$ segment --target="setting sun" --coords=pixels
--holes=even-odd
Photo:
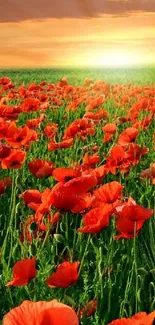
[[[104,50],[103,48],[99,49],[99,47],[95,49],[86,49],[86,50],[74,55],[71,53],[67,56],[69,57],[64,57],[63,64],[73,66],[80,67],[78,66],[105,67],[126,67],[144,64],[146,63],[146,59],[144,57],[140,56],[139,52],[135,50],[133,52],[130,48],[130,50],[126,50],[122,48],[121,49],[117,49],[114,47]]]
[[[138,55],[131,53],[126,52],[128,51],[118,51],[113,50],[115,51],[111,51],[104,53],[97,53],[89,57],[87,63],[93,66],[118,66],[116,67],[123,66],[127,66],[132,65],[138,62]]]

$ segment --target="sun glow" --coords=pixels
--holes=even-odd
[[[98,66],[118,67],[134,65],[135,64],[140,63],[139,56],[133,53],[129,53],[128,51],[108,51],[105,53],[95,53],[89,56],[87,60],[87,65]]]

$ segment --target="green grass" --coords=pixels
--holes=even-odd
[[[47,147],[47,141],[43,138],[38,142],[31,144],[31,148],[28,152],[25,164],[17,171],[0,170],[1,177],[11,175],[14,180],[12,189],[7,189],[6,193],[0,197],[0,247],[2,246],[0,265],[0,318],[13,307],[17,306],[24,300],[51,300],[55,298],[67,304],[71,304],[73,308],[78,309],[82,307],[90,300],[97,299],[98,303],[97,311],[88,319],[82,319],[81,325],[104,325],[116,318],[123,317],[129,317],[139,311],[150,312],[155,309],[155,241],[154,237],[155,227],[155,221],[154,217],[147,221],[136,239],[114,241],[112,237],[116,234],[114,217],[112,218],[110,226],[97,235],[80,234],[76,232],[81,222],[80,214],[64,213],[62,218],[56,229],[56,233],[61,235],[62,242],[57,241],[53,236],[48,236],[44,247],[40,239],[34,239],[32,243],[22,245],[19,239],[19,223],[24,220],[33,212],[18,199],[18,195],[28,189],[34,188],[42,191],[47,187],[52,187],[55,183],[52,177],[45,179],[37,179],[28,172],[27,162],[35,158],[47,159],[55,162],[55,167],[64,166],[69,167],[73,160],[80,160],[83,155],[83,146],[89,145],[92,141],[100,147],[99,153],[102,160],[112,145],[102,143],[103,132],[97,127],[94,138],[88,137],[84,143],[78,138],[73,147],[56,152],[48,152]],[[8,75],[17,86],[23,82],[27,85],[33,81],[37,83],[43,80],[54,83],[66,76],[70,84],[81,85],[86,77],[95,80],[103,80],[108,83],[114,83],[124,84],[131,81],[136,85],[153,85],[155,81],[155,67],[148,68],[120,69],[79,69],[11,70],[0,70],[0,77]],[[139,164],[133,167],[126,178],[118,172],[116,175],[109,175],[104,179],[105,183],[116,180],[126,187],[123,192],[125,196],[131,196],[140,204],[149,208],[155,208],[155,188],[148,181],[139,179],[139,171],[146,168],[155,160],[155,154],[152,143],[153,135],[155,128],[155,122],[152,122],[146,132],[140,132],[136,142],[142,146],[146,145],[149,149],[149,153],[141,159]],[[55,266],[62,261],[61,255],[64,248],[73,261],[83,261],[80,276],[77,284],[66,289],[50,289],[45,283],[45,279],[55,270]],[[5,284],[11,279],[12,267],[18,260],[37,255],[37,266],[38,270],[36,280],[32,280],[27,287],[16,287],[6,288]],[[67,119],[64,121],[65,103],[57,110],[47,109],[48,120],[59,124],[59,137],[63,134],[66,126],[76,119],[83,116],[84,109],[82,105],[76,112],[67,112]],[[112,114],[123,114],[110,100],[104,106],[109,112],[110,116],[109,121],[113,121]],[[20,114],[18,124],[23,126],[28,119],[38,116],[40,112],[27,114]],[[118,125],[118,134],[130,124]],[[129,109],[131,105],[126,105],[124,111]],[[71,303],[69,298],[73,299]]]
[[[123,84],[128,82],[132,82],[136,85],[152,85],[155,81],[155,66],[150,66],[148,67],[141,67],[135,68],[137,67],[129,68],[102,68],[104,67],[98,68],[67,68],[61,69],[57,68],[51,69],[15,69],[11,70],[7,69],[0,69],[0,77],[6,75],[12,79],[16,84],[21,84],[23,81],[26,85],[31,81],[35,81],[37,84],[40,80],[44,80],[48,82],[56,82],[61,78],[65,76],[67,77],[70,84],[77,85],[81,84],[85,78],[93,78],[93,80],[105,80],[105,81],[113,84],[116,83]]]

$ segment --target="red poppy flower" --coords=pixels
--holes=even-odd
[[[0,141],[0,160],[5,158],[9,156],[11,152],[11,149],[8,145],[4,144],[3,145]]]
[[[123,318],[114,320],[110,323],[107,325],[143,325],[153,325],[155,318],[155,311],[151,313],[147,315],[148,314],[144,312],[140,312],[136,314],[130,318]]]
[[[6,120],[16,120],[18,119],[18,115],[21,111],[20,107],[14,107],[7,105],[2,105],[4,106],[0,106],[0,116],[4,118]]]
[[[44,215],[48,213],[49,215],[51,204],[48,202],[43,202],[43,204],[42,202],[36,210],[36,212],[35,216],[38,222],[41,222],[44,216]]]
[[[50,212],[51,202],[51,190],[48,188],[47,187],[41,195],[41,204],[38,204],[38,206],[36,210],[36,214],[35,215],[38,221],[38,222],[42,221],[42,219],[45,214]]]
[[[94,176],[90,175],[85,175],[72,179],[65,183],[60,182],[55,185],[52,189],[50,199],[49,201],[51,205],[55,206],[56,208],[61,209],[65,211],[80,212],[86,209],[87,205],[87,200],[86,200],[81,196],[84,194],[90,189],[96,185],[97,184],[97,180]]]
[[[48,95],[45,93],[44,93],[40,95],[39,98],[42,103],[48,102],[49,100]]]
[[[28,284],[30,280],[36,277],[36,271],[37,273],[35,266],[36,261],[36,257],[31,258],[33,259],[26,259],[19,261],[14,265],[13,270],[13,279],[5,285],[8,286],[24,286]]]
[[[121,233],[115,236],[114,235],[114,239],[118,239],[122,238],[126,239],[135,237],[134,236],[134,232],[137,236],[140,231],[144,223],[144,220],[137,221],[136,223],[128,219],[126,219],[122,217],[123,218],[119,218],[116,223],[116,227],[117,231]]]
[[[49,102],[43,102],[42,104],[41,102],[40,109],[41,110],[47,110],[49,107]]]
[[[0,117],[0,139],[5,139],[5,136],[7,132],[9,126],[9,122],[7,122],[4,120],[5,119]]]
[[[94,194],[97,199],[103,203],[105,203],[109,204],[113,203],[118,199],[120,198],[120,195],[124,187],[119,182],[115,181],[106,184],[95,190],[94,189]]]
[[[87,95],[82,95],[81,97],[77,97],[75,94],[74,99],[70,104],[66,106],[66,111],[70,111],[68,110],[74,111],[78,108],[81,103],[85,102],[85,101],[87,97]],[[68,94],[68,93],[71,89],[72,86],[70,86],[65,89],[68,91],[65,91],[64,96],[63,94],[63,98],[66,98]],[[70,90],[69,88],[70,87]]]
[[[118,142],[118,144],[122,146],[125,146],[132,142],[134,142],[138,134],[138,130],[135,128],[131,127],[126,129],[119,135]]]
[[[75,178],[69,181],[64,184],[64,189],[69,191],[71,193],[77,195],[83,194],[87,192],[89,190],[95,186],[96,186],[97,182],[97,178],[91,175],[82,175],[82,176]]]
[[[83,233],[100,233],[103,229],[109,225],[109,218],[113,211],[113,207],[112,206],[107,204],[103,205],[101,203],[100,207],[95,208],[91,209],[88,213],[85,214],[83,218],[83,222],[84,226],[83,227],[78,229],[77,231]]]
[[[87,193],[81,194],[80,197],[84,199],[85,203],[85,209],[91,208],[93,206],[94,200],[96,200],[95,196],[92,194],[88,192]]]
[[[40,101],[36,98],[27,98],[21,106],[23,112],[32,112],[38,110],[40,105]]]
[[[51,122],[49,123],[48,123],[44,129],[44,131],[45,135],[49,138],[53,138],[55,135],[57,131],[58,126],[59,125],[52,122]]]
[[[93,135],[95,134],[94,123],[89,121],[88,119],[84,118],[80,119],[78,119],[74,121],[67,127],[64,135],[63,137],[64,141],[65,139],[75,137],[77,135],[81,136],[80,137],[88,135]]]
[[[98,121],[103,119],[103,118],[105,119],[109,117],[109,114],[105,109],[101,108],[96,112],[91,112],[87,111],[84,116],[84,118],[87,118],[94,121]]]
[[[97,167],[91,171],[91,174],[96,177],[96,178],[100,180],[101,179],[106,176],[107,172],[107,168],[106,170],[105,165],[100,165],[102,166]]]
[[[77,170],[72,168],[68,168],[58,167],[60,168],[55,168],[53,171],[53,175],[54,179],[60,182],[66,182],[81,175],[80,171]]]
[[[93,85],[93,80],[88,78],[86,78],[83,83],[82,86],[85,87],[89,87],[92,83]]]
[[[153,209],[148,209],[143,207],[143,206],[136,204],[129,204],[122,206],[122,209],[118,211],[117,207],[116,210],[120,218],[122,218],[120,217],[136,222],[134,221],[146,220],[150,218],[153,214]]]
[[[102,126],[102,130],[106,133],[115,134],[116,132],[116,128],[117,130],[116,124],[112,123],[110,123],[106,124],[103,128]]]
[[[121,162],[124,158],[125,154],[124,148],[122,146],[118,145],[115,146],[111,149],[110,156],[112,159],[115,159],[119,161],[121,160]]]
[[[77,282],[78,278],[78,269],[80,262],[72,262],[74,263],[67,262],[63,262],[63,263],[59,265],[54,273],[46,280],[46,284],[50,287],[53,288],[58,287],[63,288],[67,288],[71,285],[75,284]]]
[[[37,141],[38,136],[36,132],[36,131],[29,129],[26,125],[24,128],[20,128],[16,127],[15,123],[12,123],[8,129],[6,134],[5,137],[7,141],[8,144],[14,148],[19,148],[22,146],[26,146],[30,143],[34,141]]]
[[[72,308],[68,306],[61,303],[57,302],[57,300],[53,300],[49,302],[43,301],[34,302],[30,301],[25,301],[19,306],[13,309],[8,313],[5,315],[3,323],[5,325],[35,325],[33,324],[42,325],[79,325],[78,319],[76,314]]]
[[[105,96],[103,95],[100,96],[95,98],[94,97],[90,97],[88,100],[89,104],[86,108],[86,112],[91,111],[91,110],[96,108],[104,103],[105,100]]]
[[[37,86],[34,82],[32,82],[28,85],[28,89],[31,93],[31,91],[34,92],[40,90],[41,90],[41,88],[38,84]]]
[[[106,143],[111,141],[112,139],[112,134],[108,133],[105,133],[103,138],[103,142]]]
[[[45,120],[46,116],[45,114],[41,114],[39,118],[31,119],[27,121],[26,126],[30,129],[35,129],[39,127],[41,122]]]
[[[21,194],[20,193],[19,198],[22,198],[25,204],[26,204],[33,210],[37,210],[37,209],[40,205],[42,202],[41,197],[41,193],[37,190],[30,189],[32,190],[27,190]]]
[[[50,204],[59,209],[66,211],[79,212],[83,211],[86,207],[86,203],[84,199],[79,196],[77,196],[68,189],[67,189],[63,186],[68,183],[69,182],[65,183],[65,184],[60,182],[61,183],[56,184],[52,189],[50,199]]]
[[[51,201],[51,191],[48,189],[46,189],[43,193],[43,195],[41,197],[42,202],[36,210],[36,212],[35,217],[36,217],[38,222],[41,222],[44,216],[44,215],[48,213],[47,217],[48,216],[50,216],[49,211],[50,213]],[[59,216],[59,212],[58,212],[56,213],[55,213],[54,217],[49,218],[49,220],[48,221],[52,223],[52,224],[56,222],[57,222],[57,217]],[[44,194],[47,195],[46,199],[43,198]]]
[[[52,139],[48,144],[48,149],[49,151],[53,151],[59,149],[66,148],[70,148],[72,146],[73,142],[73,138],[68,138],[70,139],[67,139],[63,141],[58,143],[54,140]]]
[[[59,144],[53,139],[52,138],[48,144],[48,150],[50,151],[54,151],[59,149]]]
[[[6,188],[11,186],[11,179],[8,177],[4,177],[6,178],[0,179],[0,194],[3,194],[4,193]]]
[[[138,129],[139,128],[143,129],[141,130],[146,130],[148,128],[152,121],[152,118],[150,117],[144,117],[142,120],[135,123],[134,123],[133,127]]]
[[[33,160],[32,161],[28,163],[28,167],[31,173],[38,178],[40,178],[52,176],[53,172],[53,169],[54,163],[46,161],[47,160],[35,159]]]
[[[116,228],[121,234],[114,237],[114,239],[125,238],[133,238],[135,233],[137,236],[142,227],[145,221],[146,220],[150,218],[153,214],[153,209],[147,209],[142,206],[138,205],[133,199],[129,199],[127,203],[126,203],[121,206],[116,207],[116,217],[117,219],[116,224]]]
[[[98,154],[96,153],[94,153],[94,154],[90,156],[86,153],[83,158],[83,162],[85,165],[89,165],[90,166],[95,165],[95,164],[100,162],[101,160]]]
[[[6,85],[11,82],[11,81],[12,80],[7,77],[4,77],[0,78],[0,85]]]
[[[149,151],[150,150],[146,147],[142,147],[136,144],[137,143],[132,143],[130,144],[129,145],[128,149],[125,153],[125,158],[128,162],[129,160],[131,164],[134,165],[138,164],[139,161],[142,156],[146,155]]]
[[[10,169],[8,168],[15,169],[20,168],[24,162],[26,157],[26,153],[25,151],[17,150],[11,150],[11,153],[6,158],[2,159],[2,161],[1,165],[2,169]]]
[[[127,148],[123,148],[120,146],[116,146],[112,148],[111,153],[109,157],[105,157],[107,158],[107,161],[105,165],[105,168],[109,171],[114,174],[116,173],[116,169],[120,168],[121,173],[124,172],[122,173],[129,171],[131,166],[134,165],[138,164],[139,161],[141,157],[145,155],[149,150],[147,147],[141,147],[138,145],[134,143],[130,143]]]
[[[96,311],[97,305],[97,300],[91,300],[93,301],[89,301],[84,307],[80,309],[79,314],[80,317],[85,316],[89,317],[90,316]]]
[[[121,169],[123,166],[123,169],[126,167],[128,171],[128,168],[130,168],[130,163],[128,162],[127,161],[125,165],[125,163],[124,158],[125,160],[125,150],[120,146],[117,145],[113,147],[110,153],[110,156],[105,158],[107,158],[107,161],[105,165],[105,169],[106,169],[108,173],[109,171],[113,174],[116,174],[116,170],[119,168]]]

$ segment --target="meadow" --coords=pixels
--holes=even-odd
[[[105,325],[119,318],[129,318],[140,312],[152,313],[155,309],[155,144],[155,67],[151,66],[146,68],[94,69],[30,69],[0,70],[0,321],[11,310],[26,300],[37,301],[50,301],[54,299],[72,307],[77,315],[81,325]],[[12,269],[18,261],[27,261],[17,267]]]

